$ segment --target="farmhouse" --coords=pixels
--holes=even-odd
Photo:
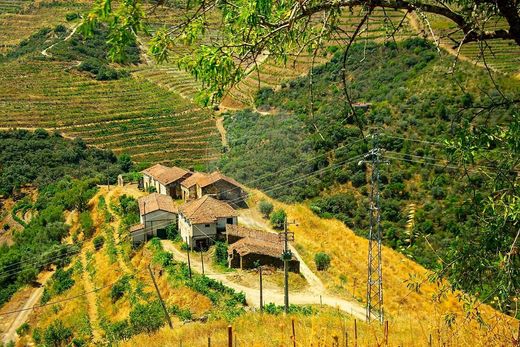
[[[184,201],[187,201],[197,199],[197,182],[203,178],[207,176],[207,174],[200,172],[195,172],[189,177],[183,181],[182,180],[181,185],[182,197]]]
[[[180,198],[182,195],[180,183],[192,175],[191,171],[176,167],[169,167],[159,164],[155,165],[142,171],[143,177],[143,188],[148,191],[150,187],[154,187],[156,192],[161,194],[168,195],[175,199]]]
[[[257,264],[262,265],[269,265],[277,267],[283,267],[283,262],[281,258],[283,247],[279,234],[253,229],[237,225],[226,225],[226,237],[227,241],[230,245],[228,248],[228,261],[229,267],[245,269],[252,268]],[[293,258],[289,263],[289,271],[299,272],[299,261]]]
[[[166,229],[168,225],[177,223],[178,210],[171,197],[167,195],[163,195],[158,193],[153,193],[143,197],[139,198],[138,202],[140,215],[140,224],[135,225],[130,228],[130,234],[134,244],[145,242],[150,238],[156,236],[160,238],[166,238]]]
[[[196,173],[181,183],[182,194],[185,201],[192,199],[198,199],[206,195],[210,195],[220,200],[225,200],[230,202],[233,204],[239,204],[244,201],[245,195],[243,186],[235,180],[217,171],[210,174]]]
[[[179,229],[182,239],[190,246],[199,248],[208,246],[215,240],[221,238],[226,230],[226,224],[237,224],[237,212],[227,203],[216,199],[207,195],[199,199],[190,201],[180,207],[179,218]]]
[[[283,246],[278,234],[252,229],[236,225],[226,225],[226,234],[229,245],[228,250],[228,261],[229,267],[244,269],[254,268],[257,264],[262,265],[269,265],[280,268],[283,267],[283,262],[281,257],[283,252]],[[293,258],[289,263],[289,271],[295,272],[299,272],[299,261]]]

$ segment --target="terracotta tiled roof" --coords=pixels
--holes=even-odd
[[[195,172],[189,177],[181,182],[181,185],[187,188],[189,188],[196,184],[201,180],[207,176],[209,176],[207,174],[200,172]]]
[[[189,220],[193,224],[203,224],[216,222],[217,218],[225,218],[237,216],[237,212],[231,206],[224,202],[206,195],[199,199],[188,202],[180,207],[180,213]]]
[[[129,233],[133,233],[139,231],[144,230],[144,224],[140,223],[142,224],[137,224],[130,227],[129,231],[131,232]]]
[[[157,193],[152,193],[148,195],[140,198],[139,197],[138,201],[140,213],[142,215],[156,211],[160,210],[173,213],[178,213],[178,207],[174,204],[173,200],[170,196]]]
[[[236,249],[236,252],[242,256],[252,253],[257,254],[267,255],[273,257],[280,258],[283,252],[283,248],[281,243],[277,243],[261,240],[249,238],[244,238],[228,246],[228,254],[232,254]]]
[[[199,181],[196,183],[202,187],[205,187],[214,183],[220,180],[226,181],[227,182],[237,187],[243,188],[241,184],[235,180],[229,177],[228,177],[217,171],[216,171],[199,180]]]
[[[159,164],[155,165],[142,171],[142,173],[152,177],[161,183],[167,185],[176,181],[182,178],[186,175],[190,173],[189,171],[178,167],[169,167]]]
[[[240,225],[236,225],[228,224],[226,227],[226,232],[228,236],[234,236],[240,238],[249,238],[275,243],[279,243],[280,239],[278,234],[276,233],[259,230],[248,228]]]

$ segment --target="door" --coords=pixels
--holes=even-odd
[[[157,229],[157,237],[161,239],[167,239],[167,236],[166,229]]]

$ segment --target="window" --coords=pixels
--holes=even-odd
[[[233,218],[227,218],[227,224],[233,224]]]
[[[209,228],[210,226],[210,224],[205,224],[205,228]]]

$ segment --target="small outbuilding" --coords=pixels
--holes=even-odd
[[[157,193],[152,193],[144,197],[139,198],[138,201],[140,216],[140,223],[131,227],[130,232],[131,237],[134,244],[144,242],[153,237],[166,238],[166,228],[171,224],[176,224],[178,217],[178,209],[173,200],[170,196]]]
[[[236,225],[228,225],[226,228],[226,236],[229,244],[228,249],[228,261],[229,267],[235,268],[246,269],[254,268],[256,265],[271,266],[279,268],[283,268],[284,264],[282,259],[283,245],[279,234],[258,230]],[[299,273],[300,269],[299,261],[293,257],[289,262],[289,271]]]
[[[189,246],[199,248],[208,246],[218,239],[224,239],[224,234],[226,230],[226,225],[233,224],[237,224],[237,211],[227,203],[216,199],[207,195],[199,199],[190,201],[180,207],[179,212],[179,230],[182,238]]]

